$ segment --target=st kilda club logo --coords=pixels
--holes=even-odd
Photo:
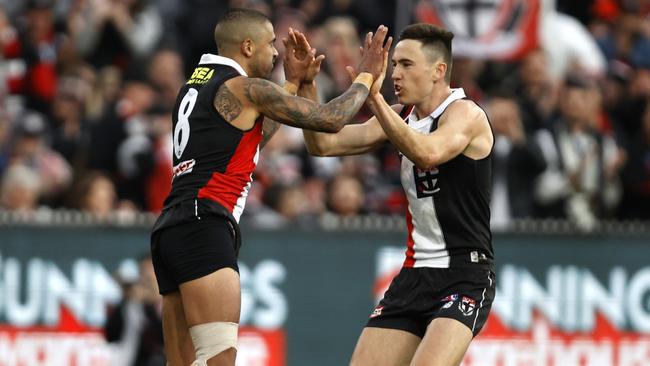
[[[459,309],[464,316],[468,316],[472,315],[475,309],[476,305],[476,304],[475,300],[471,298],[466,296],[462,296],[461,300],[459,303]]]
[[[417,198],[431,197],[441,189],[437,185],[438,180],[439,172],[438,168],[435,168],[427,170],[422,170],[413,165],[413,174],[415,181],[416,188]]]

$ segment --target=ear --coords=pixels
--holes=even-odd
[[[252,57],[255,51],[255,44],[252,39],[248,38],[246,38],[240,45],[240,50],[243,55],[248,58]]]
[[[434,66],[432,72],[432,78],[434,82],[437,82],[441,80],[444,80],[447,70],[447,64],[443,62],[437,62]]]

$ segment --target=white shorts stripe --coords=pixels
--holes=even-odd
[[[476,312],[475,318],[472,327],[472,333],[474,333],[475,328],[476,324],[479,314],[481,308],[482,308],[484,300],[485,300],[485,296],[486,290],[489,288],[484,288],[483,292],[482,293],[482,298],[478,308]],[[492,281],[490,277],[490,273],[488,270],[488,274],[489,286],[490,288],[492,285]]]

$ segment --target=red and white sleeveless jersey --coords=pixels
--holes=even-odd
[[[257,165],[259,154],[259,145],[262,139],[263,116],[259,118],[251,130],[243,131],[233,126],[218,113],[213,104],[214,98],[219,87],[229,79],[239,76],[247,76],[242,67],[232,59],[205,53],[190,78],[180,91],[173,113],[174,165],[172,186],[170,194],[165,202],[165,209],[187,200],[208,199],[222,205],[238,222],[243,211],[248,193],[252,183],[252,174]]]

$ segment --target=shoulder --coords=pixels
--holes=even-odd
[[[442,115],[439,124],[442,125],[448,121],[453,120],[453,124],[464,128],[479,129],[489,126],[487,116],[484,110],[477,104],[474,101],[466,99],[461,99],[451,103]]]
[[[462,117],[463,119],[478,120],[488,120],[485,111],[475,102],[471,100],[467,99],[459,99],[448,106],[444,114],[448,117],[450,116],[453,118]]]

